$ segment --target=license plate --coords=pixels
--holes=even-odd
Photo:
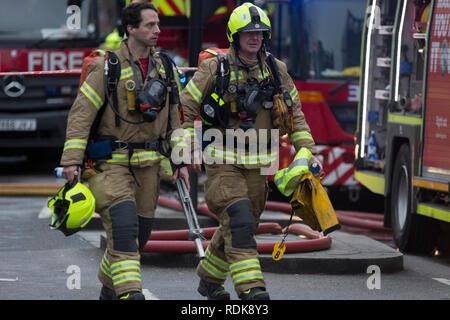
[[[36,126],[37,128],[36,122],[37,124],[36,119],[0,119],[0,131],[36,131]]]

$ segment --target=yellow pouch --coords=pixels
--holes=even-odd
[[[323,231],[324,235],[325,235],[335,230],[341,229],[333,207],[326,191],[323,187],[318,177],[314,177],[311,172],[307,172],[302,176],[298,185],[290,202],[295,214],[301,218],[304,222],[314,230],[319,231]]]

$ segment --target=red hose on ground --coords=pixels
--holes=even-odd
[[[391,229],[384,227],[382,220],[384,219],[383,214],[368,213],[349,211],[343,211],[337,210],[336,213],[340,224],[363,229],[386,231],[390,231]],[[266,210],[284,212],[282,213],[291,214],[292,210],[290,203],[281,202],[267,201],[265,208]],[[181,211],[182,207],[178,200],[160,196],[158,202],[160,205]],[[218,221],[217,216],[208,209],[206,203],[203,203],[198,206],[197,212],[210,217]]]
[[[157,231],[153,231],[149,239],[150,240],[188,240],[189,229],[184,229],[180,230],[173,230]],[[256,234],[265,234],[263,233],[280,234],[282,231],[281,226],[276,223],[272,223],[260,223],[256,231]],[[210,227],[208,228],[202,228],[205,238],[212,238],[213,234],[217,229],[217,227]]]
[[[197,253],[194,241],[180,240],[170,241],[156,240],[148,241],[142,251],[145,252],[174,253]],[[315,239],[298,241],[285,241],[286,248],[285,253],[291,253],[308,252],[328,249],[331,244],[331,238],[327,236],[319,239]],[[272,254],[276,242],[257,242],[257,251],[261,254]],[[209,241],[202,241],[202,245],[204,249],[209,245]]]
[[[344,215],[338,212],[336,212],[336,214],[340,223],[344,225],[352,226],[362,228],[374,230],[388,231],[391,229],[384,227],[384,226],[382,221],[376,221],[367,219],[363,219],[355,217]]]
[[[183,237],[187,238],[189,230],[175,230],[176,234],[166,231],[155,231],[152,235],[142,251],[147,252],[172,253],[196,253],[195,242],[187,240],[179,240]],[[292,240],[285,241],[286,248],[285,253],[290,253],[307,252],[328,249],[331,245],[331,238],[327,236],[326,237],[304,225],[300,224],[294,224],[289,227],[289,233],[306,236],[309,240],[290,241]],[[281,226],[276,223],[261,223],[257,230],[256,234],[269,233],[273,233],[277,234],[281,233]],[[271,254],[275,245],[278,241],[259,241],[257,244],[257,251],[261,254]],[[171,235],[177,235],[177,240],[169,240],[167,237]],[[209,241],[202,241],[202,245],[204,249],[209,245]],[[217,228],[204,228],[208,230],[208,234],[212,236],[211,232]]]
[[[152,232],[148,242],[143,249],[143,252],[177,253],[196,253],[195,242],[188,240],[189,229],[177,230],[156,231]],[[331,245],[331,238],[327,236],[326,237],[304,225],[298,224],[292,224],[289,228],[289,232],[294,234],[307,236],[308,240],[290,241],[285,241],[286,249],[286,253],[304,252],[328,249]],[[255,234],[279,234],[284,231],[278,223],[260,223]],[[158,202],[159,205],[171,208],[175,210],[182,211],[182,207],[178,200],[160,196]],[[257,252],[271,254],[277,241],[257,241]],[[273,202],[267,202],[266,210],[280,211],[290,213],[290,204]],[[205,203],[198,206],[197,212],[211,217],[218,220],[216,215],[210,211]],[[217,228],[218,227],[203,228],[205,238],[211,238]],[[202,241],[202,245],[205,250],[210,241]]]
[[[364,219],[371,220],[379,221],[383,221],[384,220],[384,216],[383,214],[373,213],[369,213],[353,211],[346,211],[336,210],[336,214],[347,216]]]

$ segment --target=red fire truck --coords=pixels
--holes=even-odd
[[[106,35],[113,30],[117,22],[118,13],[116,1],[100,0],[23,0],[19,1],[10,1],[4,5],[0,14],[0,151],[10,154],[18,150],[22,151],[62,147],[64,142],[66,117],[76,95],[79,82],[79,73],[72,70],[80,70],[84,57],[100,44]],[[43,71],[40,76],[23,74],[23,72],[32,72]]]
[[[431,252],[435,249],[448,250],[450,242],[450,131],[448,123],[450,116],[449,102],[450,98],[450,0],[423,0],[419,1],[405,0],[394,1],[382,0],[371,0],[365,25],[362,60],[361,92],[358,114],[355,154],[355,178],[372,191],[384,197],[385,205],[384,224],[392,228],[394,241],[401,251]]]

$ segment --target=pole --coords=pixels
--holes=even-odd
[[[202,0],[191,0],[190,10],[189,29],[189,67],[197,67],[198,56],[201,50],[203,30],[203,22],[202,24],[203,11]]]

